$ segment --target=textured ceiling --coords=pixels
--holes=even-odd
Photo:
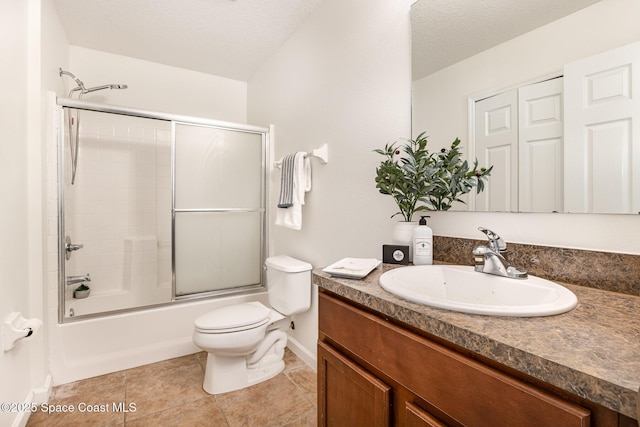
[[[54,0],[54,4],[71,45],[123,55],[243,81],[247,81],[261,64],[276,51],[320,4],[321,0],[89,0]]]
[[[74,45],[189,69],[243,81],[247,81],[269,56],[273,54],[324,0],[53,0],[70,43]],[[424,76],[594,3],[599,0],[419,0],[412,7],[412,15],[414,79]]]
[[[413,4],[411,12],[412,36],[413,80],[418,79],[513,38],[568,15],[595,3],[600,0],[420,0]]]

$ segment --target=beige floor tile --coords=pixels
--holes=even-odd
[[[158,426],[167,427],[182,427],[186,426],[193,427],[224,427],[228,426],[227,422],[214,397],[208,397],[187,403],[131,421],[127,421],[126,425],[133,427],[154,427]]]
[[[293,383],[301,389],[305,397],[315,406],[317,403],[317,377],[316,372],[306,365],[300,367],[286,372],[287,377],[289,377]]]
[[[207,352],[201,351],[203,352],[196,353],[195,355],[200,364],[204,371],[205,367],[206,369],[207,354],[208,356]]]
[[[126,376],[127,380],[131,380],[137,377],[154,376],[161,372],[176,368],[192,365],[199,364],[198,353],[166,360],[151,364],[141,366],[123,371]]]
[[[267,381],[248,388],[225,394],[216,395],[216,399],[220,406],[230,426],[281,426],[302,418],[310,411],[314,410],[314,406],[306,399],[303,392],[285,376],[281,374]]]
[[[285,347],[285,351],[283,359],[285,363],[285,367],[284,372],[291,370],[296,369],[303,366],[308,366],[304,361],[297,356],[292,351]]]
[[[31,415],[27,426],[124,426],[124,413],[117,411],[118,405],[125,402],[125,377],[123,373],[119,372],[63,385],[54,388],[50,399],[45,408],[49,408],[49,413],[42,411]]]
[[[72,413],[59,412],[54,414],[36,413],[31,416],[27,425],[31,427],[85,426],[89,427],[160,426],[219,426],[224,427],[245,426],[250,427],[261,426],[311,427],[317,424],[316,405],[316,373],[293,353],[285,349],[285,371],[269,380],[249,388],[214,396],[208,395],[202,388],[207,353],[201,352],[115,373],[55,387],[48,405],[72,405],[77,409],[79,404],[100,405],[95,409],[109,408],[108,412],[101,413],[76,411]],[[135,404],[135,412],[124,413],[116,410],[119,404]]]
[[[307,413],[308,414],[299,419],[287,424],[283,425],[283,427],[317,427],[317,412],[315,408]]]
[[[209,396],[202,390],[203,370],[198,363],[190,363],[186,365],[164,370],[154,370],[154,375],[137,375],[127,380],[126,399],[127,403],[135,404],[137,412],[129,412],[126,417],[127,422],[140,417],[182,405]]]

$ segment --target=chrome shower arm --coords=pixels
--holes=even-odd
[[[79,88],[83,91],[85,90],[84,83],[80,80],[73,74],[60,68],[59,69],[59,75],[61,76],[66,75],[70,77],[75,81]],[[75,91],[75,90],[76,89],[72,90]]]

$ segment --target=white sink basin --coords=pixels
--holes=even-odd
[[[525,279],[514,279],[476,272],[473,267],[448,265],[429,265],[402,267],[388,271],[381,275],[379,282],[383,289],[402,298],[430,306],[468,313],[499,316],[530,317],[554,315],[569,311],[576,307],[578,302],[577,297],[570,290],[556,283],[532,275]]]

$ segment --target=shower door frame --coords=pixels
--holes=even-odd
[[[269,181],[268,177],[270,152],[271,129],[257,126],[183,115],[145,110],[121,106],[96,103],[66,98],[57,97],[55,108],[58,113],[57,150],[58,204],[58,323],[60,324],[163,306],[200,299],[205,299],[223,295],[240,295],[264,291],[266,289],[264,265],[267,256],[268,228],[268,211],[266,207]],[[65,166],[64,107],[97,112],[168,121],[172,126],[171,139],[171,237],[171,262],[172,290],[171,301],[75,316],[65,316],[66,288],[65,253],[65,208],[64,204],[65,186]],[[175,268],[175,179],[174,158],[175,134],[173,130],[176,123],[205,126],[225,130],[257,134],[262,135],[261,206],[259,210],[261,215],[260,272],[260,284],[209,291],[176,297]]]

